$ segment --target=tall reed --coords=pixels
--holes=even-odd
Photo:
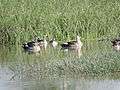
[[[111,37],[118,36],[120,35],[119,31],[120,27],[119,23],[120,21],[120,1],[118,0],[90,0],[0,0],[0,43],[4,44],[8,43],[15,44],[24,42],[29,40],[37,36],[43,37],[44,34],[46,34],[50,37],[55,36],[59,41],[74,38],[76,34],[80,35],[85,39],[89,40],[90,39],[94,39],[104,37]]]

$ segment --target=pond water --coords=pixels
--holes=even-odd
[[[120,52],[118,52],[113,49],[112,50],[111,43],[108,41],[97,41],[93,40],[95,41],[84,41],[84,44],[80,53],[79,54],[73,51],[69,51],[67,52],[60,50],[60,49],[59,45],[57,48],[53,49],[54,48],[48,48],[45,52],[44,50],[39,53],[29,54],[30,53],[25,53],[21,47],[21,45],[1,46],[0,47],[0,90],[120,90],[120,56]]]

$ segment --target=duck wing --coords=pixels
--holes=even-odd
[[[28,50],[33,48],[35,44],[35,42],[33,41],[25,43],[22,45],[22,46],[24,50]]]
[[[32,41],[27,43],[28,47],[32,47],[36,44],[34,43],[36,42]]]
[[[67,42],[69,46],[69,47],[73,47],[76,46],[77,41],[69,41],[71,42]]]
[[[59,44],[61,45],[61,47],[65,48],[69,47],[68,43]]]
[[[115,45],[119,44],[120,46],[120,38],[117,39],[114,39],[110,42],[114,45]]]
[[[53,43],[53,40],[50,40],[49,43]]]

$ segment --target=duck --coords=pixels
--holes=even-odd
[[[59,44],[58,43],[55,39],[56,38],[51,39],[49,42],[50,46],[52,46],[53,48],[57,48],[55,47]]]
[[[39,43],[34,41],[29,41],[31,42],[24,43],[22,47],[23,47],[24,50],[29,52],[36,53],[40,51]]]
[[[37,38],[38,46],[39,44],[40,48],[44,48],[46,50],[48,43],[46,39],[46,36],[44,36],[43,39]]]
[[[112,46],[115,50],[120,51],[120,38],[117,38],[111,41],[112,45]]]
[[[47,45],[46,34],[43,39],[41,39],[37,37],[36,37],[31,41],[25,43],[24,42],[22,46],[25,51],[32,52],[38,52],[42,49],[44,48],[46,51]]]
[[[80,50],[83,45],[83,43],[81,41],[79,36],[77,34],[76,39],[75,41],[66,42],[62,44],[61,45],[62,48],[60,49],[63,49],[67,51],[70,50]]]

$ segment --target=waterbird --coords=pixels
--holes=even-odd
[[[56,38],[54,38],[49,41],[50,47],[51,45],[54,49],[58,44],[58,43],[55,39]]]
[[[36,37],[31,41],[24,43],[22,46],[25,51],[32,52],[39,52],[43,47],[46,51],[47,44],[46,35],[42,38],[44,39],[41,39],[37,37]]]
[[[29,41],[31,42],[24,43],[22,46],[25,51],[31,52],[35,53],[40,51],[40,47],[37,42],[33,41]]]
[[[81,50],[81,48],[83,45],[83,43],[81,41],[79,36],[77,36],[75,41],[72,41],[61,44],[62,49],[61,47],[61,49],[68,50]]]
[[[113,39],[112,42],[111,40],[112,46],[115,50],[120,51],[120,38],[115,38],[117,39]]]
[[[36,41],[37,41],[39,46],[41,47],[39,48],[44,48],[46,50],[48,43],[46,39],[47,35],[46,35],[42,38],[44,39],[37,38]]]

